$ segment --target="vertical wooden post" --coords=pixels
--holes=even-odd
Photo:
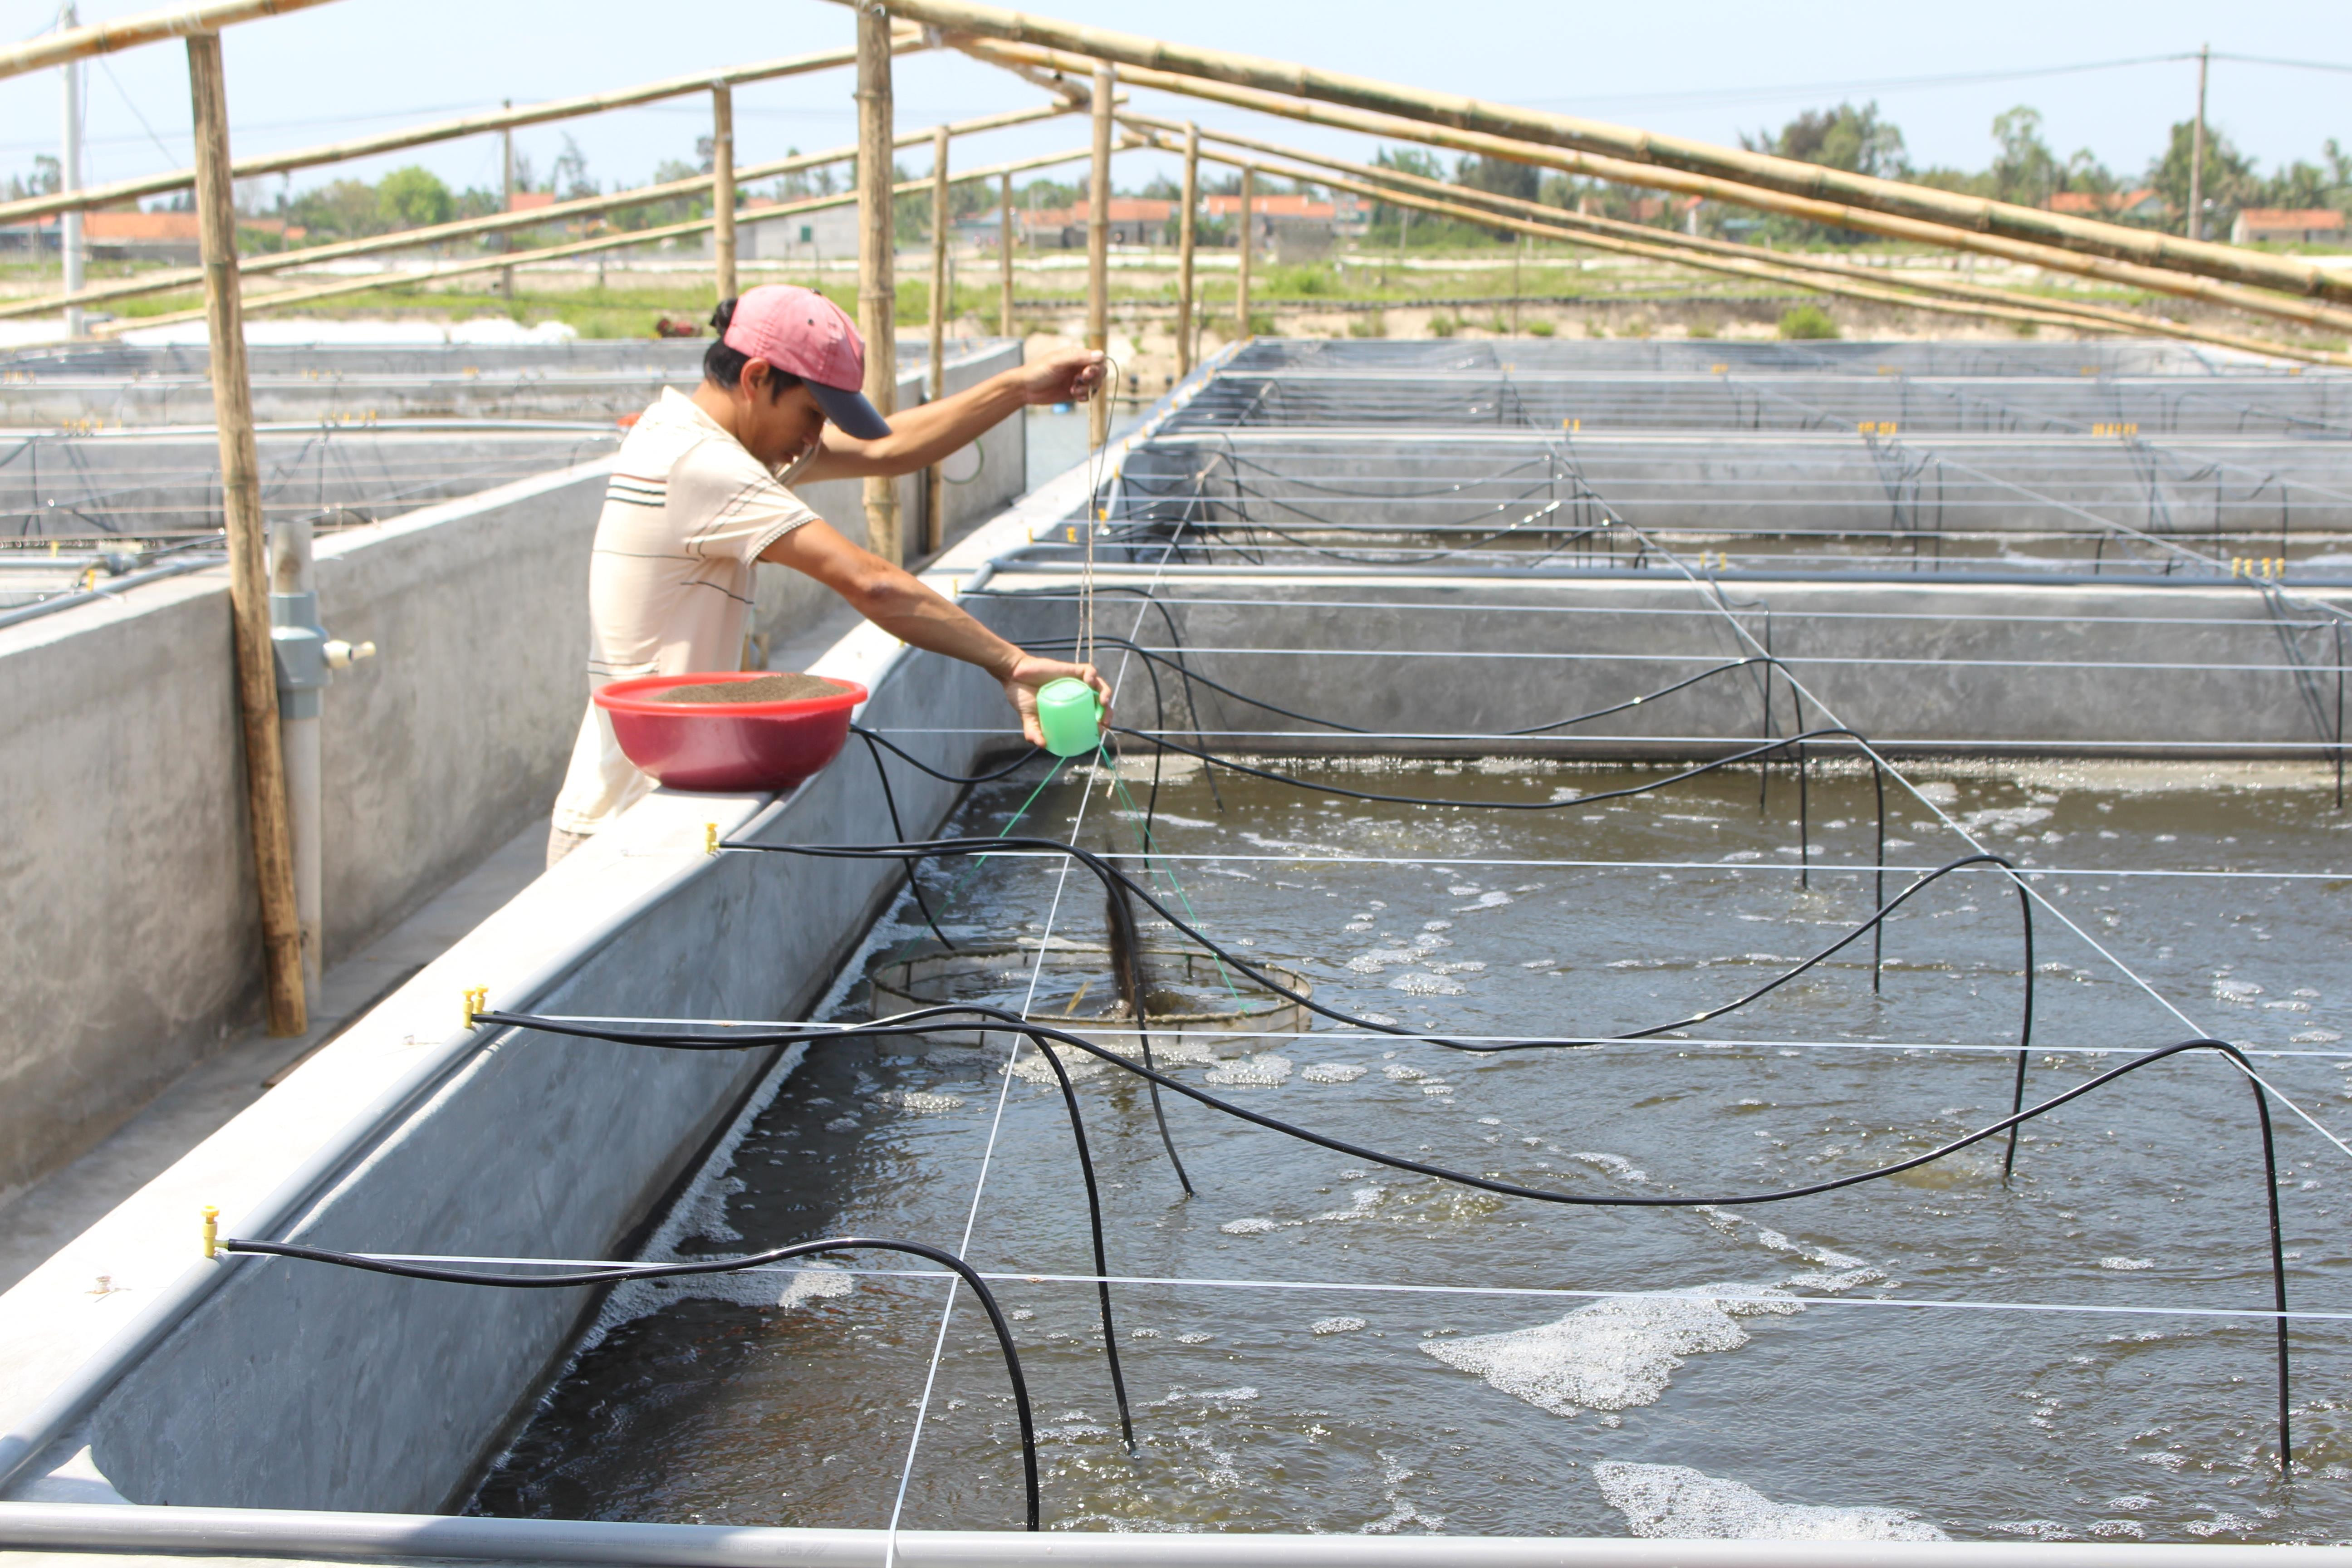
[[[1108,353],[1108,268],[1111,190],[1112,104],[1115,84],[1112,68],[1108,62],[1097,64],[1092,83],[1092,155],[1087,237],[1088,244],[1087,347]],[[1089,447],[1098,447],[1107,441],[1110,415],[1108,376],[1089,401]]]
[[[1012,174],[1008,171],[1001,174],[1001,237],[999,335],[1007,338],[1015,337],[1013,246],[1015,239],[1013,211],[1013,190]]]
[[[717,299],[722,302],[737,295],[737,240],[735,216],[737,195],[731,98],[731,88],[723,82],[712,87],[713,160],[713,242]]]
[[[880,4],[864,0],[857,11],[857,83],[856,94],[858,114],[859,319],[866,349],[865,395],[886,417],[894,412],[897,385],[893,164],[894,116],[892,95],[891,17]],[[894,564],[904,564],[895,479],[870,476],[862,484],[869,550]]]
[[[1255,246],[1254,216],[1255,195],[1255,166],[1245,164],[1242,170],[1239,257],[1236,314],[1236,337],[1246,339],[1250,334],[1250,294],[1252,273],[1252,255]]]
[[[307,1027],[299,922],[296,904],[289,806],[281,750],[258,464],[241,310],[221,43],[217,32],[190,35],[188,50],[195,147],[195,195],[221,468],[221,495],[228,552],[237,700],[242,723],[248,814],[260,907],[268,1027],[273,1037],[299,1036]]]
[[[1179,225],[1179,266],[1176,326],[1178,364],[1180,380],[1192,369],[1196,215],[1198,203],[1199,135],[1196,124],[1188,121],[1185,127],[1184,158]]]
[[[949,178],[950,132],[943,124],[934,130],[929,326],[928,398],[934,401],[944,397],[944,332],[951,300],[951,281],[948,268],[950,216],[950,190]],[[936,553],[944,547],[945,518],[944,464],[934,463],[926,470],[925,553]]]

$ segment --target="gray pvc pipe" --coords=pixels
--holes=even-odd
[[[252,1510],[0,1502],[0,1546],[11,1549],[270,1554],[345,1559],[419,1558],[641,1565],[649,1568],[1024,1568],[1051,1563],[1123,1568],[2347,1568],[2352,1549],[2314,1546],[1786,1540],[1782,1541],[1185,1533],[919,1531],[785,1529]]]
[[[132,1363],[152,1348],[229,1275],[238,1258],[227,1255],[194,1264],[80,1366],[19,1425],[0,1436],[0,1491],[93,1406]],[[457,1032],[444,1038],[430,1055],[383,1092],[249,1211],[234,1217],[239,1233],[268,1237],[306,1206],[364,1150],[477,1054],[498,1030],[485,1027]],[[510,989],[517,1005],[523,1005],[568,975],[629,923],[714,863],[699,855],[599,921],[568,952],[526,973]]]

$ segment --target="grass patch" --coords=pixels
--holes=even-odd
[[[1779,335],[1785,340],[1819,340],[1838,338],[1840,334],[1834,321],[1819,305],[1805,303],[1791,308],[1783,313],[1779,323]]]

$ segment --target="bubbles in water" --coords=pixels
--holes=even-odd
[[[1309,1065],[1301,1070],[1299,1075],[1304,1081],[1321,1084],[1339,1084],[1351,1082],[1364,1076],[1368,1069],[1361,1065],[1344,1063],[1317,1063]]]
[[[1605,1461],[1593,1466],[1592,1473],[1605,1500],[1624,1515],[1634,1536],[1677,1539],[1938,1541],[1949,1539],[1939,1528],[1908,1511],[1883,1507],[1841,1507],[1777,1503],[1740,1482],[1707,1476],[1688,1467]]]
[[[1218,1227],[1224,1234],[1239,1236],[1265,1234],[1279,1228],[1276,1221],[1260,1216],[1247,1216],[1226,1222]]]
[[[2114,1256],[2100,1258],[2097,1264],[2100,1268],[2114,1271],[2137,1271],[2151,1269],[2154,1266],[2152,1259]]]
[[[1332,1316],[1318,1320],[1310,1325],[1310,1331],[1317,1336],[1321,1336],[1359,1331],[1367,1327],[1367,1321],[1360,1317],[1347,1316]]]

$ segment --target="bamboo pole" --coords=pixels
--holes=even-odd
[[[701,235],[711,228],[714,219],[708,216],[648,229],[621,232],[523,252],[504,253],[435,266],[417,272],[366,278],[246,298],[244,308],[247,314],[378,290],[410,288],[451,278],[648,245],[670,238]],[[992,178],[1006,171],[1019,172],[1069,163],[1089,156],[1089,149],[1075,149],[975,170],[962,179]],[[763,221],[808,212],[858,205],[859,195],[852,191],[760,210]],[[202,310],[118,320],[95,330],[103,335],[204,318]],[[928,188],[928,179],[904,182],[892,187],[895,194],[911,194]],[[693,184],[700,189],[703,177],[697,175]]]
[[[1210,140],[1356,175],[1385,186],[1399,186],[1445,199],[1494,207],[1559,227],[1711,255],[1745,258],[1772,266],[1850,279],[1853,275],[1846,267],[1810,257],[1655,229],[1643,226],[1564,211],[1532,201],[1458,186],[1399,171],[1359,163],[1226,132],[1210,132]],[[2352,363],[2352,357],[2197,327],[2086,302],[2023,297],[2001,289],[1926,276],[1906,276],[1898,280],[1902,289],[1979,303],[2027,308],[2070,318],[2093,330],[2148,332],[2260,354],[2326,363]],[[1130,112],[1121,115],[1122,124],[1165,133],[1192,130],[1190,123]]]
[[[1252,335],[1250,302],[1253,253],[1255,248],[1255,168],[1244,163],[1242,169],[1239,223],[1238,276],[1236,303],[1236,339],[1245,339]]]
[[[1111,161],[1115,82],[1110,66],[1098,64],[1094,71],[1090,100],[1093,132],[1087,232],[1087,347],[1107,354],[1108,347],[1108,272],[1111,192]],[[1108,374],[1102,385],[1088,401],[1089,450],[1107,443],[1110,414],[1110,384]]]
[[[950,300],[948,257],[950,212],[949,171],[950,139],[944,126],[934,132],[933,150],[930,275],[929,279],[928,397],[934,402],[945,396],[945,329]],[[926,469],[925,555],[936,554],[945,544],[945,485],[943,463],[934,463]]]
[[[229,561],[236,687],[243,732],[247,811],[259,904],[267,1026],[272,1037],[299,1036],[307,1026],[301,936],[295,893],[290,821],[281,747],[257,452],[235,258],[236,227],[221,45],[217,33],[201,33],[187,38],[197,178],[197,212],[205,276],[210,362],[221,464],[221,496]]]
[[[0,51],[0,79],[173,37],[214,33],[225,26],[308,8],[326,0],[217,0],[176,11],[162,11],[66,29]]]
[[[1230,51],[1196,47],[1016,12],[971,0],[882,0],[893,13],[943,30],[1067,50],[1097,59],[1384,112],[1399,117],[1657,165],[1877,211],[2305,296],[2352,301],[2352,282],[2305,262],[2209,242],[2200,242],[1715,144],[1545,111],[1442,93]]]
[[[713,163],[711,197],[714,221],[712,232],[716,294],[721,302],[737,295],[736,204],[739,186],[734,165],[734,140],[731,88],[722,82],[712,86]]]
[[[240,270],[251,277],[363,255],[414,248],[549,226],[559,222],[710,193],[711,178],[698,174],[678,180],[561,203],[526,212],[488,216],[245,259]],[[202,269],[180,269],[90,288],[75,294],[30,299],[0,305],[0,319],[43,314],[70,304],[100,302],[176,290],[202,282]],[[856,158],[855,146],[793,156],[736,170],[737,185]],[[1075,111],[1068,104],[1048,104],[949,124],[950,134],[960,136],[1054,118]],[[825,198],[762,210],[762,218],[854,202],[854,195],[838,199]],[[898,136],[896,146],[911,146],[930,137],[928,131]]]
[[[239,180],[364,157],[457,138],[587,115],[697,93],[719,83],[735,86],[853,64],[855,50],[841,49],[764,62],[720,73],[670,79],[637,87],[454,119],[359,139],[253,157],[237,163],[233,172]],[[77,196],[48,195],[0,204],[0,225],[75,208],[94,208],[188,187],[194,179],[191,169],[180,169],[85,189]],[[903,54],[926,47],[918,31],[900,33],[893,49]]]
[[[1015,333],[1013,246],[1015,239],[1013,214],[1013,187],[1010,172],[1001,174],[1000,206],[1000,272],[1001,292],[999,316],[999,336],[1011,339]]]
[[[1242,170],[1245,182],[1254,169],[1315,183],[1438,215],[1541,237],[1556,237],[1623,254],[1642,256],[1700,269],[1800,286],[1822,293],[1988,319],[2078,328],[2088,323],[2024,306],[2010,307],[1941,300],[1871,284],[1813,277],[1785,267],[1732,258],[1712,258],[1679,253],[1662,244],[1642,244],[1532,221],[1389,185],[1349,180],[1296,166],[1257,163],[1238,154],[1211,153],[1206,156]],[[1170,142],[1154,138],[1161,151],[1175,151]]]
[[[897,379],[895,350],[896,316],[893,166],[893,91],[889,16],[877,5],[866,4],[857,9],[857,78],[856,92],[858,129],[856,186],[859,215],[859,317],[866,345],[864,393],[886,418],[894,411]],[[872,475],[862,483],[868,549],[894,566],[905,562],[894,479]]]
[[[2162,268],[2101,258],[2053,247],[1894,216],[1651,165],[1560,149],[1165,73],[1129,68],[1125,78],[1132,86],[1155,88],[1296,121],[1489,156],[1637,186],[1734,204],[1849,230],[1982,255],[2316,328],[2352,331],[2352,310],[2245,288]],[[1079,68],[1090,63],[1084,57],[1047,49],[968,43],[964,51],[1007,69]]]
[[[1188,122],[1184,129],[1184,158],[1179,224],[1179,265],[1176,327],[1179,379],[1188,376],[1193,365],[1192,320],[1194,309],[1196,225],[1196,209],[1198,205],[1199,133],[1197,125]]]

